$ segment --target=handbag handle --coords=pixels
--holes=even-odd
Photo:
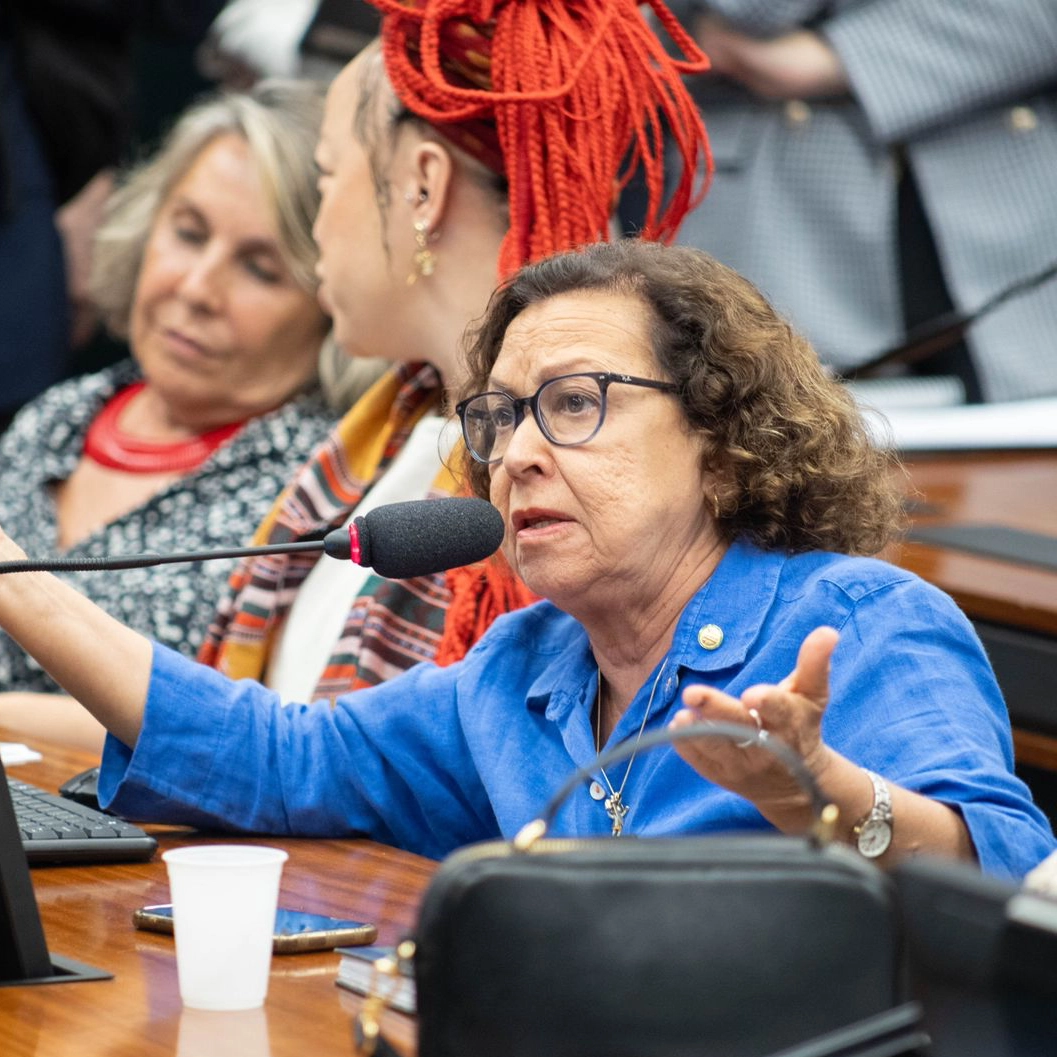
[[[814,778],[799,755],[782,741],[765,731],[739,724],[718,722],[701,722],[676,730],[666,727],[637,738],[630,738],[600,754],[589,764],[576,770],[563,784],[550,800],[539,817],[522,827],[510,844],[517,853],[527,852],[546,832],[563,802],[574,789],[600,769],[622,761],[640,751],[697,737],[709,737],[741,742],[765,749],[782,762],[809,797],[815,818],[808,837],[811,846],[820,847],[832,841],[838,821],[838,809],[824,798]],[[381,1033],[380,1017],[387,1003],[379,987],[365,1003],[354,1023],[354,1053],[361,1057],[399,1057]],[[391,959],[386,972],[396,971],[396,963]]]
[[[540,816],[527,824],[514,836],[513,845],[516,851],[526,851],[547,832],[557,812],[572,791],[600,770],[622,761],[637,753],[659,746],[700,737],[720,738],[743,743],[749,740],[750,746],[765,749],[782,763],[810,799],[814,820],[808,835],[814,845],[828,844],[833,838],[838,820],[838,808],[826,800],[813,776],[799,755],[781,740],[765,731],[739,724],[707,721],[676,729],[666,727],[637,738],[629,738],[595,757],[593,761],[575,771],[550,799]]]

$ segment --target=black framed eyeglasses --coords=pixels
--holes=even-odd
[[[608,388],[613,384],[632,385],[672,393],[679,389],[675,384],[612,372],[591,372],[564,375],[545,381],[532,396],[515,398],[504,392],[494,391],[482,393],[460,402],[456,407],[466,445],[473,458],[487,465],[502,460],[512,436],[529,408],[541,431],[548,440],[559,446],[572,446],[587,443],[597,434],[605,420]]]

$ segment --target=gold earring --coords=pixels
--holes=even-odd
[[[713,502],[714,516],[717,521],[721,519],[721,514],[720,505],[717,493],[713,492]]]
[[[423,218],[414,222],[416,250],[413,257],[414,267],[407,279],[407,284],[412,285],[416,282],[419,276],[428,277],[432,275],[436,266],[436,255],[428,248],[427,233],[428,224]]]

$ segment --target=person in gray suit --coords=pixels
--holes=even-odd
[[[836,370],[847,371],[902,341],[907,330],[952,308],[969,313],[1007,286],[1044,270],[1057,254],[1057,4],[1053,0],[755,0],[684,1],[680,15],[713,62],[713,72],[698,79],[696,92],[713,147],[717,171],[709,195],[681,229],[680,241],[705,249],[750,278],[792,319]],[[963,345],[948,349],[914,370],[959,375],[966,400],[1007,400],[1057,392],[1057,280],[1003,303],[968,329]]]

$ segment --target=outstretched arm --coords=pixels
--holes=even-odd
[[[830,661],[840,635],[833,628],[821,627],[810,633],[801,645],[795,669],[778,684],[752,686],[739,699],[707,686],[690,686],[683,695],[684,707],[672,721],[673,728],[704,720],[754,725],[748,709],[756,709],[764,730],[785,742],[802,757],[827,800],[836,805],[840,813],[839,838],[853,844],[853,827],[871,811],[874,790],[866,771],[825,744],[821,736],[821,721],[829,700]],[[747,798],[779,830],[798,834],[807,830],[811,821],[811,808],[806,796],[775,756],[755,747],[739,748],[731,743],[703,739],[695,742],[680,742],[677,750],[702,776]],[[976,855],[962,816],[946,805],[888,782],[894,819],[892,844],[881,860],[885,862],[920,851],[972,860]]]
[[[64,694],[17,691],[0,692],[0,726],[6,735],[21,741],[31,742],[36,738],[43,738],[50,742],[101,754],[105,738],[105,729],[75,700]]]
[[[152,664],[152,646],[149,640],[121,624],[71,587],[47,573],[11,573],[0,575],[0,626],[62,686],[122,742],[134,747],[142,722]],[[0,530],[0,561],[17,560],[26,557],[19,547]]]

